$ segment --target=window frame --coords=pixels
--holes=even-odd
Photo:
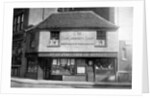
[[[50,44],[50,41],[54,40],[58,41],[58,45],[52,45],[48,44],[47,48],[48,47],[60,47],[60,31],[58,30],[52,30],[51,29],[50,34],[49,42]],[[53,35],[54,37],[55,38],[52,37]],[[56,34],[56,33],[57,33],[58,34]],[[57,38],[56,36],[57,35]]]
[[[20,14],[20,30],[23,30],[24,28],[24,14],[22,14],[24,13]]]
[[[65,59],[67,61],[67,64],[68,64],[69,59],[71,61],[72,60],[72,58],[54,58],[52,59],[52,70],[54,70],[55,69],[54,66],[56,67],[58,67],[58,70],[60,70],[61,67],[62,67],[62,64],[61,63],[62,61],[60,60]],[[74,72],[71,73],[70,70],[69,70],[69,74],[63,74],[61,71],[60,73],[56,74],[56,73],[51,72],[52,75],[76,75],[76,64],[74,63],[74,65],[71,64],[71,62],[70,62],[69,69],[70,69],[71,66],[73,66]],[[53,62],[55,60],[57,61],[57,64],[54,65]],[[73,58],[75,60],[75,58]],[[60,64],[58,65],[58,64]],[[68,65],[67,65],[68,66]],[[57,69],[57,68],[56,69]]]
[[[96,30],[96,36],[95,43],[95,47],[107,47],[107,31],[102,30],[98,30],[97,32]],[[105,44],[103,45],[96,45],[96,42],[100,40],[105,40]],[[101,35],[100,33],[102,32],[103,33],[102,36],[99,38],[97,37]]]

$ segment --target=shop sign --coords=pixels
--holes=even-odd
[[[95,33],[94,32],[82,31],[72,31],[68,32],[62,32],[60,36],[60,44],[63,45],[94,45],[95,37]]]
[[[84,53],[84,52],[79,53],[73,52],[75,53],[68,53],[64,52],[60,53],[61,52],[57,53],[39,53],[39,56],[42,57],[117,57],[117,53],[115,52],[110,52],[112,53],[108,52],[104,53],[105,52],[101,52],[87,53],[88,52]]]

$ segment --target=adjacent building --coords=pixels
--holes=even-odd
[[[118,82],[131,82],[132,80],[132,43],[129,41],[121,41],[123,40],[119,41],[119,54],[118,67],[117,78]]]
[[[12,27],[13,25],[13,34],[12,38],[13,36],[12,40],[13,38],[12,45],[12,71],[11,69],[12,73],[12,76],[19,76],[20,74],[20,68],[22,64],[23,59],[24,55],[23,57],[23,51],[24,35],[25,31],[24,31],[28,26],[28,21],[29,9],[14,9],[13,23]]]

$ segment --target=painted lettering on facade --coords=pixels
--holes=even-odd
[[[69,31],[65,31],[61,33],[60,36],[60,45],[94,45],[95,39],[96,38],[95,33],[93,33],[85,31],[73,31],[67,32]]]

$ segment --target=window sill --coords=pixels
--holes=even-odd
[[[60,45],[54,46],[47,45],[49,46],[46,47],[60,47]]]

